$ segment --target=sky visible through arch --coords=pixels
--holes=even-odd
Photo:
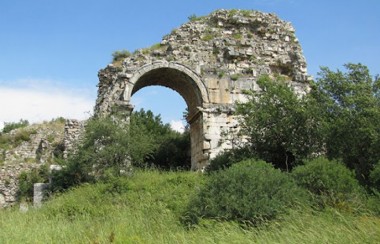
[[[307,61],[309,74],[316,76],[320,66],[343,69],[342,65],[349,62],[356,63],[360,62],[368,66],[373,75],[380,73],[380,0],[323,0],[317,1],[295,0],[172,0],[165,1],[147,0],[134,1],[116,0],[68,0],[62,1],[40,0],[0,0],[0,128],[4,122],[17,121],[22,118],[34,123],[60,116],[71,118],[84,119],[91,115],[97,94],[97,71],[111,62],[113,51],[124,49],[132,51],[159,43],[162,37],[187,21],[189,16],[194,14],[198,16],[206,15],[217,9],[250,9],[277,14],[280,18],[291,22],[295,28]],[[160,114],[165,123],[181,121],[185,103],[179,95],[165,88],[152,87],[143,89],[132,97],[137,109],[144,108]]]

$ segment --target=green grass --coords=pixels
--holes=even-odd
[[[25,213],[19,212],[16,208],[0,210],[0,243],[155,243],[380,243],[380,218],[368,216],[356,216],[347,213],[343,214],[332,209],[328,209],[320,212],[307,209],[300,211],[292,211],[287,217],[257,228],[244,228],[233,222],[224,222],[212,220],[202,220],[198,226],[189,229],[181,224],[180,217],[192,195],[196,193],[206,176],[191,172],[136,171],[132,177],[111,180],[107,183],[88,184],[71,190],[53,198],[47,202],[39,209],[31,209]]]

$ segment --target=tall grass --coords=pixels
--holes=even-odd
[[[180,223],[180,217],[192,195],[196,193],[203,181],[205,176],[190,172],[175,172],[141,171],[128,178],[113,179],[108,182],[91,185],[84,185],[61,195],[53,198],[38,209],[30,208],[29,212],[23,213],[15,209],[0,210],[0,243],[176,243],[380,243],[380,218],[368,216],[357,216],[339,213],[333,209],[328,209],[318,212],[307,209],[300,211],[294,211],[284,218],[258,228],[245,228],[233,222],[224,222],[212,220],[202,220],[196,228],[188,229]]]

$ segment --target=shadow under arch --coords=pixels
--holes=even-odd
[[[208,159],[208,155],[204,149],[204,121],[202,112],[202,108],[204,108],[205,104],[209,103],[209,99],[206,87],[204,83],[197,74],[185,66],[177,63],[165,62],[157,62],[143,66],[135,72],[126,85],[123,96],[124,101],[129,103],[132,95],[144,87],[156,85],[166,87],[172,89],[182,96],[186,103],[188,108],[188,113],[187,120],[190,125],[191,149],[191,167],[193,170],[200,169]]]

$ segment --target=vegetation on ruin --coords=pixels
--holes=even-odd
[[[129,57],[133,54],[127,50],[117,50],[112,53],[112,62],[115,66],[120,67],[124,59]]]
[[[191,14],[193,15],[188,16],[188,20],[191,22],[193,22],[201,20],[205,18],[204,16],[196,16],[195,14]]]
[[[27,120],[20,119],[20,121],[18,122],[6,122],[5,121],[4,126],[1,133],[8,133],[13,130],[18,128],[22,128],[27,126],[29,125],[29,121]]]

